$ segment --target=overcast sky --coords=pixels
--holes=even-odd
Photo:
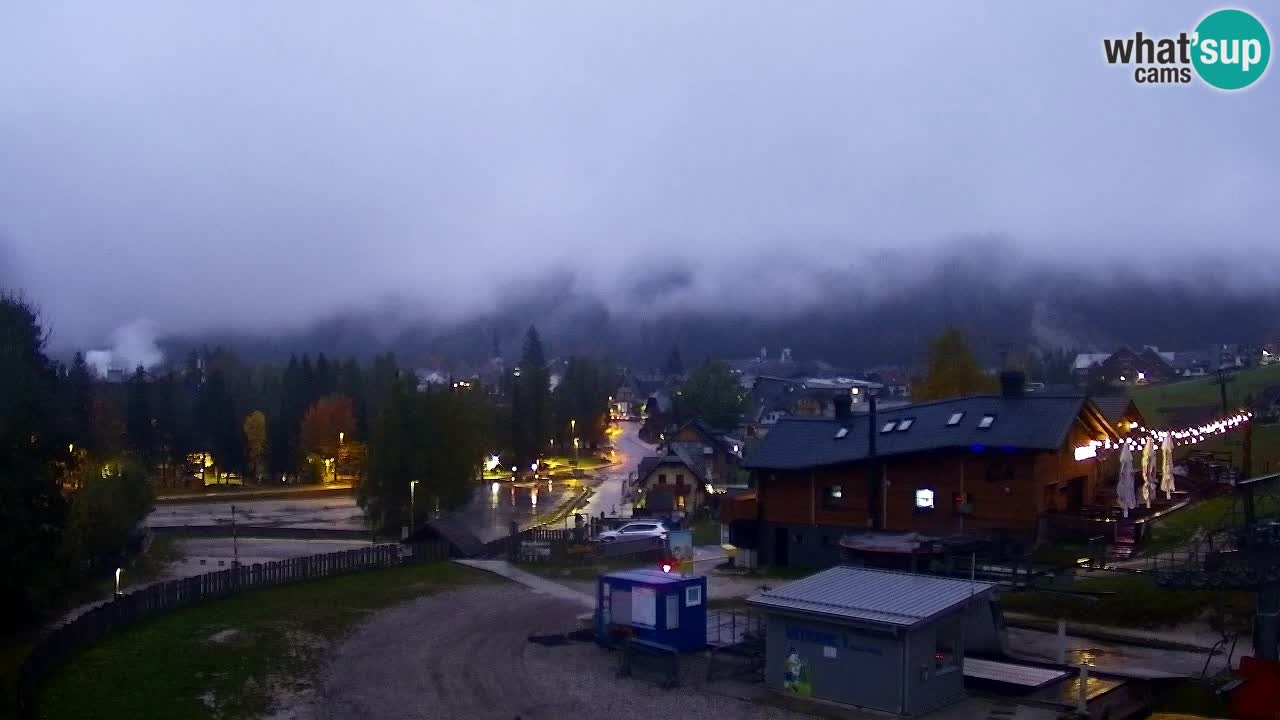
[[[1101,38],[1190,30],[1214,3],[882,2],[795,0],[511,2],[118,0],[97,2],[0,2],[0,246],[0,279],[20,283],[51,320],[61,343],[90,342],[142,317],[161,330],[292,325],[342,306],[403,298],[424,312],[451,314],[485,306],[493,278],[530,278],[559,263],[593,271],[589,282],[606,286],[636,263],[670,259],[714,277],[744,258],[775,256],[840,266],[879,248],[921,248],[962,234],[998,233],[1043,254],[1096,264],[1122,250],[1129,262],[1155,264],[1163,254],[1241,253],[1276,240],[1280,80],[1274,69],[1249,91],[1225,95],[1202,85],[1139,87],[1128,70],[1103,63]]]

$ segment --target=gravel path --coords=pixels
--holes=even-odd
[[[561,633],[576,627],[581,607],[506,584],[465,588],[424,598],[378,613],[338,647],[317,688],[302,695],[279,698],[281,706],[275,717],[300,720],[411,719],[539,720],[604,716],[617,720],[663,717],[714,717],[719,720],[807,718],[686,687],[665,692],[645,680],[615,678],[618,657],[587,642],[548,647],[527,642],[529,634]]]

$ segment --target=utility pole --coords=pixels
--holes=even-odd
[[[239,567],[238,556],[238,544],[236,522],[236,510],[234,505],[231,505],[231,521],[233,545],[233,567]]]
[[[867,504],[868,514],[873,529],[882,529],[882,509],[884,504],[882,497],[882,481],[879,464],[877,457],[877,400],[874,394],[868,393],[868,500]]]
[[[1222,413],[1225,418],[1230,414],[1227,397],[1226,380],[1226,374],[1221,362],[1219,362],[1218,375],[1218,384],[1219,384]]]

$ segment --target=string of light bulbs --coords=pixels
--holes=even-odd
[[[1122,449],[1126,446],[1132,450],[1139,449],[1149,438],[1159,445],[1168,437],[1175,448],[1199,443],[1237,428],[1250,421],[1254,414],[1245,410],[1209,423],[1175,429],[1156,429],[1144,427],[1135,422],[1129,423],[1129,435],[1117,441],[1109,439],[1091,441],[1075,448],[1075,458],[1079,460],[1095,457],[1100,450]]]

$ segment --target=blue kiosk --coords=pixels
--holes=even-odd
[[[597,642],[610,646],[632,639],[669,647],[678,652],[700,651],[706,647],[706,615],[707,585],[705,576],[687,576],[646,569],[608,573],[598,577],[595,619]]]

